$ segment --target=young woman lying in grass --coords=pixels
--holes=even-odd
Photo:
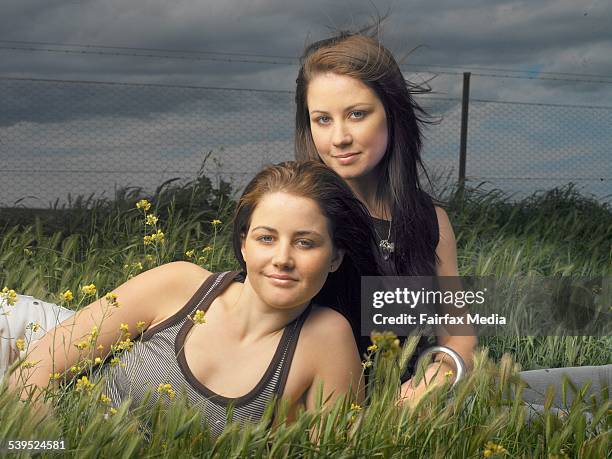
[[[76,313],[27,296],[14,295],[10,315],[0,315],[1,340],[22,349],[25,342],[14,339],[23,335],[30,323],[41,321],[33,328],[49,329],[39,340],[30,343],[23,353],[27,354],[10,376],[9,385],[19,390],[22,398],[37,397],[54,381],[74,379],[85,357],[94,363],[102,363],[101,374],[106,377],[104,395],[115,408],[128,398],[137,403],[143,401],[148,391],[168,401],[184,390],[191,404],[200,408],[213,433],[218,435],[226,424],[226,407],[234,405],[233,421],[254,423],[261,419],[266,404],[276,396],[289,400],[291,420],[299,407],[314,408],[316,388],[322,383],[324,399],[331,401],[351,390],[359,403],[364,396],[360,359],[348,320],[331,308],[318,306],[311,301],[332,276],[336,285],[359,285],[359,275],[377,275],[373,249],[374,239],[365,209],[339,177],[321,163],[286,163],[264,169],[249,183],[238,204],[233,225],[233,243],[236,256],[244,272],[212,273],[190,262],[171,262],[136,276]],[[76,386],[92,384],[81,377]],[[57,327],[54,315],[65,319]]]

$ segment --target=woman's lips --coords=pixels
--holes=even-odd
[[[347,153],[339,155],[335,155],[333,156],[339,163],[343,165],[347,165],[352,163],[356,161],[358,158],[359,152],[350,152],[352,153]]]
[[[273,285],[282,287],[291,286],[298,280],[288,275],[282,274],[271,274],[265,276],[269,279]]]

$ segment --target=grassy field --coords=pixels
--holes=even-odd
[[[11,439],[64,439],[68,448],[63,454],[79,457],[437,457],[572,457],[599,458],[608,455],[612,422],[609,403],[594,405],[589,399],[577,399],[569,411],[559,416],[549,409],[553,394],[547,396],[545,414],[528,419],[522,401],[512,393],[521,390],[516,373],[521,369],[610,363],[612,337],[488,337],[481,339],[474,372],[451,391],[447,386],[434,390],[414,408],[397,408],[393,402],[397,388],[397,361],[408,357],[409,345],[402,352],[376,352],[372,358],[375,384],[365,408],[343,399],[330,410],[301,414],[295,423],[270,430],[263,424],[243,428],[232,426],[215,442],[200,426],[199,416],[181,403],[158,405],[157,410],[110,411],[98,387],[85,390],[61,389],[49,394],[56,414],[41,419],[32,405],[19,403],[13,395],[0,388],[0,441]],[[35,212],[20,209],[0,211],[0,285],[56,303],[67,289],[75,293],[69,307],[77,308],[92,300],[81,293],[82,286],[95,283],[99,296],[142,271],[162,263],[187,259],[214,271],[238,268],[229,245],[230,222],[233,205],[227,185],[216,190],[204,177],[186,185],[161,187],[151,199],[153,205],[146,214],[158,216],[157,222],[145,225],[143,209],[136,208],[140,190],[126,190],[114,201],[79,200],[69,209]],[[460,275],[612,276],[612,208],[584,197],[569,186],[513,203],[499,193],[468,190],[462,200],[449,196],[447,209],[457,237]],[[159,230],[163,233],[146,246],[143,239]],[[310,442],[311,431],[318,431],[318,443]]]

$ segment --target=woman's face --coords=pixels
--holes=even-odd
[[[319,291],[325,283],[328,273],[337,269],[342,260],[342,253],[334,249],[327,218],[323,215],[317,203],[311,199],[297,196],[284,192],[275,192],[264,195],[252,214],[249,230],[243,239],[241,251],[246,264],[248,281],[263,302],[274,308],[285,309],[301,306],[308,303]]]
[[[309,111],[311,132],[315,146],[323,162],[346,180],[367,178],[372,173],[385,154],[388,140],[387,121],[384,106],[374,91],[357,79],[333,73],[326,73],[315,76],[308,85],[307,94],[307,104]]]

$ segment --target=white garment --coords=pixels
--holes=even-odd
[[[20,355],[15,342],[23,337],[26,347],[43,336],[50,330],[60,323],[73,315],[75,311],[26,295],[17,295],[17,300],[15,304],[9,307],[5,301],[0,302],[0,380],[11,364]],[[40,327],[34,327],[29,324],[38,324]],[[38,328],[34,333],[33,328]]]

